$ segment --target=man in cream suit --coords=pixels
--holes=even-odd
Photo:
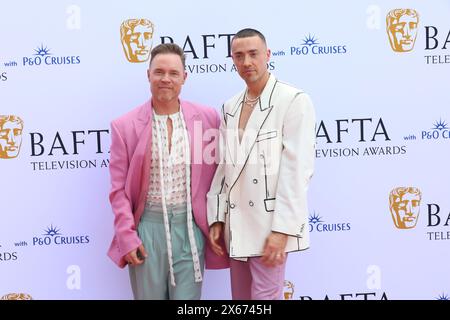
[[[255,29],[243,29],[233,37],[231,47],[233,61],[241,78],[246,82],[246,89],[224,103],[220,128],[222,141],[221,150],[222,160],[217,169],[208,196],[208,222],[210,226],[210,239],[214,252],[220,256],[226,255],[218,242],[224,232],[227,251],[231,258],[231,283],[233,299],[281,299],[282,294],[287,253],[307,249],[309,245],[307,190],[314,168],[315,130],[315,112],[309,96],[301,90],[279,81],[266,68],[271,54],[263,35]]]

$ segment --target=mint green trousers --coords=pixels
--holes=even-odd
[[[167,206],[172,246],[173,266],[176,286],[172,286],[170,282],[169,263],[163,217],[163,211],[161,205],[149,204],[145,209],[138,227],[138,233],[148,254],[143,264],[136,266],[129,266],[129,274],[134,297],[137,300],[200,300],[202,283],[194,281],[194,268],[190,243],[188,235],[186,205]],[[202,273],[204,273],[204,250],[205,240],[201,231],[194,222],[194,234],[199,256]]]

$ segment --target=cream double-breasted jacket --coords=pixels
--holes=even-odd
[[[225,238],[230,257],[235,258],[243,258],[262,255],[265,241],[271,230],[289,235],[286,252],[302,250],[309,247],[309,238],[307,192],[310,179],[313,174],[315,153],[315,113],[313,105],[308,95],[302,91],[279,81],[271,74],[258,102],[249,119],[240,143],[238,136],[238,126],[245,90],[226,102],[223,107],[222,118],[220,129],[221,137],[221,161],[214,176],[211,188],[207,196],[208,221],[209,225],[219,221],[225,223]]]

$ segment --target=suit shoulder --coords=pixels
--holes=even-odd
[[[227,105],[231,103],[233,103],[240,100],[243,96],[245,94],[245,90],[244,90],[242,91],[241,91],[236,94],[227,100],[226,99],[225,105]]]
[[[188,101],[182,101],[182,104],[189,107],[192,110],[200,116],[203,120],[205,124],[209,124],[207,126],[215,127],[219,120],[219,114],[218,110],[210,106],[202,105],[204,104],[195,103]]]
[[[148,102],[136,107],[122,115],[112,121],[111,123],[117,126],[121,126],[128,123],[130,121],[134,119],[138,118],[141,113],[142,112],[146,110],[144,109],[150,107],[148,103]]]
[[[277,84],[277,89],[283,93],[284,94],[286,94],[296,96],[300,94],[306,94],[304,91],[304,90],[298,88],[288,83],[282,81],[278,81]]]
[[[183,103],[188,105],[192,108],[198,112],[202,114],[213,114],[216,110],[212,107],[205,105],[188,101],[183,101]]]

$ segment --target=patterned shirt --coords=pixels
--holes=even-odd
[[[165,199],[167,205],[174,205],[186,203],[186,168],[185,153],[186,148],[184,138],[185,134],[180,112],[168,115],[158,115],[154,113],[152,128],[152,139],[150,176],[147,202],[162,204],[162,199],[160,177],[160,167],[157,131],[159,127],[162,145],[162,157]],[[167,122],[169,117],[171,119],[173,129],[170,144],[171,147],[169,151],[168,127]]]

